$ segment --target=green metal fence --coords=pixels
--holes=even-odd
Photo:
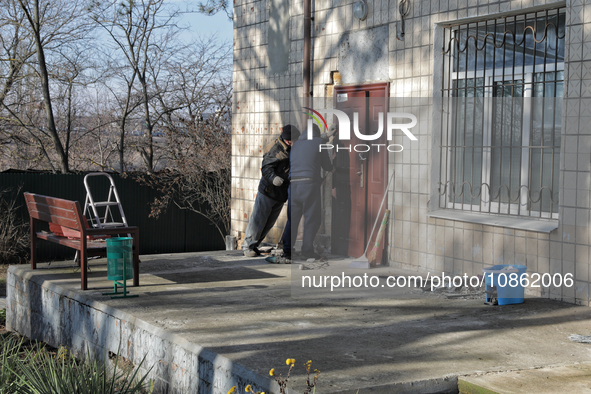
[[[150,204],[159,194],[151,188],[141,184],[130,177],[123,178],[117,174],[111,174],[116,185],[128,223],[140,228],[140,254],[178,253],[214,250],[221,250],[225,248],[224,241],[213,224],[201,215],[188,210],[182,210],[171,204],[167,211],[157,219],[149,218]],[[28,192],[79,201],[83,209],[86,193],[83,182],[85,174],[61,174],[17,172],[0,173],[0,190],[11,189],[13,193],[20,188],[20,192],[17,197],[22,218],[28,222],[28,214],[22,194]],[[72,259],[74,252],[70,249],[61,247],[52,243],[40,242],[38,247],[39,259],[47,260]],[[104,187],[98,183],[91,189],[96,202],[107,200],[108,182],[104,176],[104,180]]]

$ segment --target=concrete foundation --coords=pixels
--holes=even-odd
[[[210,253],[142,256],[140,288],[129,288],[138,298],[114,299],[102,295],[113,283],[106,280],[106,260],[92,260],[88,292],[79,291],[79,275],[73,267],[59,268],[54,262],[50,267],[33,271],[25,266],[12,266],[8,272],[7,305],[7,326],[12,330],[55,346],[63,344],[79,355],[88,350],[95,357],[102,357],[109,352],[117,353],[135,364],[148,369],[159,393],[226,393],[234,384],[242,391],[250,383],[257,392],[278,393],[277,385],[268,377],[269,369],[275,367],[277,373],[286,374],[285,358],[295,358],[297,362],[290,379],[290,393],[303,392],[305,379],[304,362],[312,360],[312,367],[321,370],[316,393],[404,393],[457,392],[458,377],[483,373],[524,370],[589,362],[591,355],[588,345],[571,342],[567,337],[572,334],[589,334],[590,308],[544,299],[527,298],[524,304],[493,307],[484,305],[484,299],[447,298],[415,288],[395,289],[390,297],[294,298],[290,296],[292,266],[266,264],[263,259],[245,259],[240,251]],[[389,268],[370,270],[371,275],[399,275],[405,273]],[[308,272],[325,272],[326,265],[307,266]]]
[[[242,388],[249,384],[271,393],[269,380],[218,354],[214,353],[171,332],[137,318],[126,312],[94,300],[85,293],[71,291],[33,275],[22,275],[22,271],[13,266],[8,275],[7,329],[56,347],[66,345],[71,353],[80,357],[96,357],[104,360],[110,351],[130,361],[144,373],[151,368],[150,377],[155,380],[155,393],[227,393],[229,387],[236,385]]]

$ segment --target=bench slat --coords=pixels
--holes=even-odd
[[[68,210],[72,210],[75,205],[75,201],[72,201],[64,199],[52,197],[36,194],[25,192],[24,195],[26,201],[29,202],[29,201],[37,203],[56,207],[61,208]]]
[[[32,210],[28,210],[31,217],[47,222],[53,223],[61,226],[77,230],[80,230],[79,226],[77,221],[62,217],[49,214],[45,212],[36,211]]]
[[[49,233],[37,232],[37,238],[56,243],[62,245],[67,246],[71,248],[79,250],[80,248],[80,239],[70,239],[65,237],[57,236]],[[106,249],[106,241],[93,241],[87,240],[87,249]]]
[[[30,216],[37,219],[56,224],[80,231],[79,223],[80,221],[75,202],[66,200],[26,193],[24,194]]]
[[[133,234],[138,232],[138,227],[134,226],[130,226],[128,227],[106,228],[90,228],[86,230],[86,235],[112,235],[129,234]]]
[[[46,204],[33,201],[28,201],[27,204],[28,208],[33,211],[42,212],[46,213],[60,217],[65,218],[72,220],[76,220],[75,203],[69,208],[64,208],[52,206]]]

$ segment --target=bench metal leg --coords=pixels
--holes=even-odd
[[[32,269],[36,269],[37,258],[36,247],[36,227],[37,219],[30,218],[30,229],[31,251],[31,261],[30,259]]]
[[[83,290],[87,290],[87,241],[85,236],[82,236],[81,239],[80,261],[81,281],[81,289]]]
[[[133,239],[133,286],[139,286],[139,229],[136,229],[133,233],[132,235]]]

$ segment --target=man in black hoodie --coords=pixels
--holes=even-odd
[[[304,228],[302,254],[305,258],[320,258],[321,256],[315,252],[313,242],[321,223],[321,197],[320,188],[322,183],[321,168],[330,172],[333,168],[329,154],[326,150],[320,150],[320,145],[326,142],[320,135],[320,129],[314,124],[312,140],[307,138],[307,133],[303,134],[300,139],[295,142],[292,149],[290,161],[291,163],[288,211],[288,219],[283,238],[283,257],[291,260],[291,247],[295,241],[298,225],[302,216],[304,217]]]
[[[282,128],[281,136],[265,147],[261,171],[262,175],[258,188],[258,192],[246,231],[243,247],[245,257],[255,257],[260,255],[258,247],[275,223],[288,196],[290,161],[290,153],[292,142],[299,138],[300,132],[295,126],[287,125]]]

